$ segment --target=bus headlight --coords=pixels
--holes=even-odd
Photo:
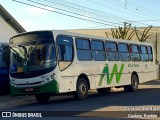
[[[11,79],[10,82],[11,85],[14,86],[15,86],[15,79]]]
[[[55,75],[57,74],[53,73],[51,76],[52,81],[54,78],[55,80]]]
[[[49,80],[51,79],[47,78],[47,83],[51,81]]]
[[[47,80],[44,80],[43,82],[44,84],[47,83]]]
[[[49,83],[51,81],[48,77],[47,79],[42,82],[44,83]]]
[[[55,74],[54,72],[51,76],[46,78],[43,82],[44,84],[48,83],[53,80],[55,79]]]

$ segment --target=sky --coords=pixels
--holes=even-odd
[[[125,23],[124,22],[130,23],[134,26],[147,26],[151,25],[156,26],[160,26],[160,0],[14,0],[0,0],[0,4],[23,26],[27,31],[44,30],[48,30],[55,29],[59,30],[74,29],[90,29],[111,28],[121,26]],[[27,3],[28,5],[20,3],[19,2]]]

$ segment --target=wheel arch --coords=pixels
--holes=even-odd
[[[86,80],[88,87],[89,90],[90,88],[90,84],[88,76],[85,74],[83,73],[79,75],[77,81],[76,86],[78,82],[79,77],[80,78],[84,78]]]
[[[139,83],[139,77],[137,72],[135,70],[134,72],[133,70],[132,75],[136,75],[138,79],[138,85]]]

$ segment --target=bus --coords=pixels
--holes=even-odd
[[[9,92],[9,66],[7,61],[8,60],[9,62],[9,54],[7,55],[3,55],[9,51],[9,48],[7,47],[8,45],[8,43],[2,42],[0,42],[0,95],[8,94]],[[5,59],[7,58],[7,60]],[[7,57],[8,56],[8,59]]]
[[[124,90],[129,92],[133,91],[134,93],[138,88],[138,84],[155,79],[156,79],[156,69],[154,53],[152,44],[143,42],[123,40],[80,34],[74,33],[58,30],[49,31],[35,31],[23,33],[17,35],[10,38],[9,42],[10,50],[10,89],[11,95],[15,96],[24,95],[34,95],[38,102],[44,102],[48,101],[51,96],[54,95],[67,93],[72,94],[77,98],[81,100],[87,98],[89,90],[96,89],[99,93],[104,94],[110,91],[110,87],[124,87]]]

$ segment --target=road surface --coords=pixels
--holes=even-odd
[[[148,82],[144,84],[140,84],[139,86],[139,90],[136,92],[126,92],[121,88],[117,89],[113,88],[111,93],[105,95],[101,95],[99,94],[95,91],[91,91],[90,94],[86,100],[80,100],[82,101],[75,100],[73,96],[65,96],[67,95],[61,96],[57,96],[51,97],[50,101],[48,103],[42,104],[38,103],[34,97],[35,96],[25,96],[13,97],[9,95],[4,96],[0,96],[0,111],[23,112],[27,111],[27,112],[31,111],[32,112],[42,112],[42,115],[46,115],[54,117],[58,119],[58,118],[67,119],[64,117],[71,117],[70,119],[76,118],[77,119],[84,118],[91,119],[102,119],[111,118],[109,119],[120,118],[118,119],[124,118],[129,119],[127,118],[134,119],[160,119],[159,115],[160,116],[160,80],[153,80],[155,81]],[[151,112],[149,117],[148,113],[148,111],[149,111]],[[155,116],[151,115],[152,114],[154,114],[155,112]],[[148,116],[144,116],[145,113]]]

